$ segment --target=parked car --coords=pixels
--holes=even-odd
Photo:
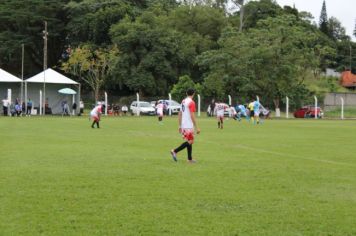
[[[137,101],[133,101],[130,106],[130,110],[132,115],[137,114],[138,112],[142,115],[154,115],[156,114],[155,110],[151,105],[149,102],[141,101],[140,100],[138,104]]]
[[[300,108],[294,112],[294,117],[297,118],[314,118],[315,116],[315,106],[309,105],[308,106],[304,106]],[[317,115],[317,118],[322,118],[323,116],[323,112],[321,108],[319,107],[318,106],[316,111]]]
[[[169,114],[169,110],[171,110],[171,114],[178,114],[181,108],[181,103],[180,105],[177,101],[173,100],[160,100],[157,102],[162,102],[162,101],[164,102],[166,107],[165,111],[164,111],[166,115]]]
[[[156,102],[158,101],[151,101],[150,103],[153,108],[157,107],[156,106]]]

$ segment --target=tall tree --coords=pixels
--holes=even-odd
[[[72,45],[77,46],[84,42],[91,43],[98,45],[106,45],[111,43],[111,41],[109,33],[110,27],[118,22],[126,16],[134,17],[135,8],[136,6],[131,4],[147,4],[145,3],[130,3],[126,0],[121,1],[103,0],[84,0],[80,1],[72,1],[66,5],[69,21],[67,27],[69,40]]]
[[[42,70],[43,66],[43,39],[44,21],[48,21],[48,67],[56,65],[64,49],[66,35],[65,26],[67,21],[66,14],[64,7],[68,0],[22,0],[12,1],[8,0],[6,1],[0,1],[0,66],[18,75],[21,67],[21,44],[25,44],[25,75],[32,75]]]
[[[279,108],[279,103],[284,96],[291,94],[299,95],[295,91],[299,90],[303,83],[303,79],[300,75],[306,70],[310,70],[316,59],[313,50],[313,42],[317,35],[303,26],[294,15],[285,15],[277,17],[270,17],[265,20],[260,20],[257,25],[257,28],[242,33],[237,33],[228,29],[224,32],[223,36],[219,42],[222,48],[218,50],[204,53],[198,57],[199,65],[206,69],[204,86],[208,85],[210,77],[223,80],[225,87],[225,92],[237,92],[239,96],[258,95],[264,99],[270,101],[274,101],[275,108]]]
[[[232,1],[239,9],[239,21],[240,19],[239,28],[239,32],[242,32],[244,20],[245,6],[245,5],[247,2],[247,0],[232,0]]]
[[[356,19],[355,21],[355,27],[353,33],[353,34],[356,38]]]
[[[329,36],[330,34],[329,26],[328,22],[328,18],[327,13],[326,4],[325,0],[323,2],[323,3],[319,20],[319,27],[320,31]]]
[[[95,49],[90,45],[85,45],[75,48],[68,61],[62,64],[62,69],[68,73],[72,74],[76,76],[87,84],[91,88],[94,93],[95,100],[98,101],[99,95],[100,90],[109,76],[111,71],[111,66],[114,60],[117,60],[118,56],[118,50],[116,45],[109,49],[103,49],[101,48]]]
[[[191,56],[189,47],[190,43],[185,39],[182,33],[178,32],[171,28],[166,26],[167,18],[166,13],[155,8],[146,11],[134,21],[128,18],[113,26],[111,30],[112,41],[118,45],[122,56],[116,62],[114,69],[117,84],[126,86],[133,91],[138,92],[142,95],[160,95],[167,94],[170,90],[171,86],[175,83],[181,71],[187,63],[186,60]],[[193,57],[188,60],[193,60]]]
[[[346,31],[344,27],[342,26],[340,21],[336,18],[335,17],[331,17],[329,20],[329,34],[331,38],[331,39],[336,40],[341,40],[348,39],[349,36],[346,35]]]

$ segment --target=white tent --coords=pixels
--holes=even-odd
[[[20,88],[21,90],[21,84],[22,80],[15,76],[1,69],[0,70],[0,100],[7,97],[8,88],[12,90],[12,96],[13,100],[17,98],[20,98],[21,93]]]
[[[48,106],[51,110],[52,114],[62,114],[62,108],[61,103],[66,100],[70,108],[75,101],[79,105],[80,93],[80,84],[61,74],[50,68],[26,80],[25,94],[27,94],[26,98],[31,98],[34,104],[34,108],[39,108],[40,104],[40,91],[42,91],[42,97],[43,95],[43,88],[44,82],[46,87],[45,93],[46,99]],[[78,92],[75,98],[71,99],[71,97],[58,93],[58,90],[69,86]],[[46,109],[46,113],[48,112]],[[44,99],[41,100],[44,101]]]

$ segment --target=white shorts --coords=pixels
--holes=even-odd
[[[259,116],[260,112],[261,111],[254,111],[254,116]]]

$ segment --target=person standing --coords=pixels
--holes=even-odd
[[[8,112],[9,102],[7,98],[6,97],[2,100],[3,110],[3,114],[4,116],[8,116]]]
[[[220,102],[221,103],[216,103],[215,106],[215,110],[217,111],[213,112],[217,114],[216,115],[218,123],[218,128],[223,129],[224,117],[225,110],[229,108],[228,105]]]
[[[84,112],[84,103],[81,99],[80,102],[79,106],[80,110],[79,115],[81,116]]]
[[[72,105],[72,115],[75,115],[76,113],[77,105],[75,101]]]
[[[209,111],[210,115],[209,113],[210,116],[214,116],[215,106],[215,99],[212,99],[210,106],[210,113]]]
[[[253,120],[251,121],[255,122],[254,119],[254,102],[255,101],[251,102],[248,104],[248,108],[249,112],[250,121]]]
[[[123,105],[121,109],[121,110],[124,114],[125,116],[128,111],[128,107],[125,105]]]
[[[260,122],[259,118],[261,105],[259,101],[257,100],[255,100],[253,104],[254,121],[254,124],[256,124],[256,121],[258,125]]]
[[[27,109],[26,116],[31,116],[31,113],[33,104],[30,98],[29,98],[27,102]]]
[[[185,141],[178,147],[170,151],[172,157],[174,161],[177,161],[177,153],[186,148],[187,148],[187,157],[189,163],[193,163],[197,162],[192,158],[192,146],[194,142],[194,130],[198,134],[200,133],[200,129],[198,128],[195,116],[196,107],[193,98],[195,94],[195,89],[188,89],[186,93],[188,97],[184,99],[181,104],[181,109],[178,115],[179,125],[179,133],[181,133]]]

